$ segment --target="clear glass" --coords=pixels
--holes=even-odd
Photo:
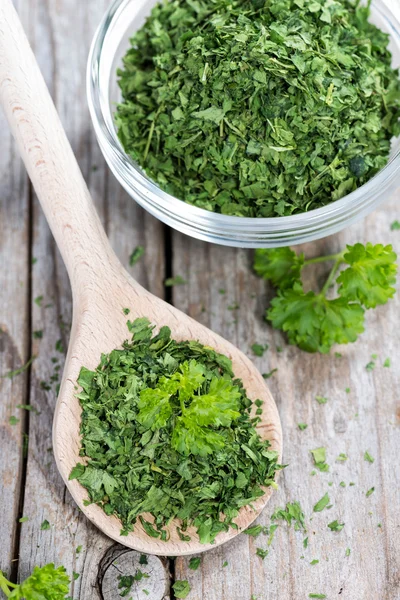
[[[202,240],[224,245],[240,247],[276,247],[296,244],[324,237],[339,231],[367,215],[392,193],[399,183],[400,171],[400,139],[394,139],[389,163],[371,180],[355,191],[330,205],[297,215],[271,218],[249,218],[221,215],[192,206],[166,193],[147,177],[141,169],[124,151],[118,139],[113,116],[116,104],[120,99],[116,73],[129,46],[129,39],[143,24],[157,0],[114,0],[96,32],[89,57],[87,84],[89,106],[96,134],[103,154],[112,172],[131,197],[158,219],[183,233]],[[389,5],[390,0],[372,0],[371,21],[390,35],[390,49],[393,55],[393,67],[400,67],[400,24]]]

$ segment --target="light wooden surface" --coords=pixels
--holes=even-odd
[[[90,40],[107,2],[102,0],[20,0],[16,3],[68,134],[115,251],[125,266],[132,248],[141,243],[146,247],[145,257],[131,272],[146,288],[162,297],[165,293],[162,283],[166,272],[184,276],[190,283],[173,289],[174,304],[246,351],[263,373],[279,368],[268,382],[280,409],[285,441],[284,462],[289,465],[280,480],[280,488],[259,520],[267,525],[274,510],[288,501],[299,500],[306,514],[307,535],[280,525],[265,561],[255,555],[256,546],[266,547],[265,536],[254,540],[243,535],[224,546],[203,555],[199,571],[189,571],[187,558],[168,563],[172,578],[189,579],[192,589],[187,600],[251,600],[301,600],[313,592],[344,600],[400,600],[400,475],[398,461],[400,450],[400,343],[398,334],[400,298],[368,314],[368,330],[357,344],[339,349],[343,357],[309,355],[286,345],[281,335],[271,330],[261,317],[271,291],[250,273],[251,252],[210,246],[167,231],[132,203],[109,175],[101,157],[89,123],[84,90],[85,62]],[[0,568],[24,578],[35,565],[53,561],[80,573],[71,595],[76,600],[99,600],[106,558],[121,549],[95,529],[77,509],[57,471],[51,451],[51,423],[55,405],[55,392],[39,388],[54,373],[53,356],[64,357],[54,349],[59,338],[67,345],[72,302],[66,273],[35,197],[32,193],[2,116],[0,132],[0,328],[0,351],[1,373],[21,365],[33,352],[39,355],[28,374],[0,381],[0,505],[3,513],[0,522]],[[390,232],[390,222],[400,218],[398,194],[362,223],[324,241],[307,245],[304,249],[312,255],[335,250],[355,241],[391,242],[400,253],[400,232]],[[310,476],[313,466],[309,450],[326,445],[330,472]],[[309,519],[314,505],[328,490],[333,506]],[[261,360],[253,357],[249,347],[253,342],[270,343],[270,348]],[[336,518],[346,524],[341,533],[333,533],[325,526]],[[28,401],[40,411],[39,415],[13,408]],[[23,431],[30,433],[27,461],[22,456]],[[369,373],[365,368],[373,353],[378,355],[376,369]],[[32,330],[44,329],[43,340],[32,340]],[[12,413],[23,420],[12,427],[7,420]],[[334,462],[341,451],[350,456],[346,463]],[[119,599],[118,591],[107,590],[106,600]],[[44,518],[51,522],[51,531],[39,530]],[[367,449],[375,459],[372,465],[362,458]],[[318,405],[316,395],[328,396],[328,404]],[[29,516],[29,522],[16,524],[16,516]],[[381,367],[386,356],[392,359],[392,368]],[[305,431],[298,430],[298,422],[309,423]],[[32,301],[43,294],[42,308]],[[166,248],[172,243],[172,265]],[[374,486],[376,491],[367,499],[366,491]],[[309,538],[308,548],[302,548],[305,535]],[[236,302],[241,306],[236,310],[227,310]],[[31,267],[31,255],[39,260]]]
[[[251,524],[272,496],[273,487],[266,489],[264,495],[249,506],[243,506],[235,520],[236,527],[217,535],[213,544],[201,544],[193,526],[186,529],[191,541],[183,542],[178,534],[179,519],[167,524],[168,540],[164,542],[148,536],[139,522],[127,536],[121,536],[121,522],[115,516],[109,516],[96,504],[86,505],[87,491],[75,480],[70,480],[70,472],[80,460],[80,405],[76,395],[76,383],[82,366],[95,370],[101,355],[121,346],[127,337],[126,316],[122,308],[129,307],[131,319],[146,317],[158,328],[169,326],[176,340],[196,340],[231,358],[234,374],[242,380],[250,399],[263,401],[262,413],[256,427],[261,437],[270,441],[271,449],[277,452],[279,463],[282,456],[282,433],[276,405],[263,378],[254,365],[240,350],[204,326],[146,290],[124,269],[111,248],[70,145],[11,0],[3,0],[0,10],[0,100],[21,155],[69,274],[74,308],[70,339],[54,416],[53,435],[54,454],[60,474],[80,509],[101,531],[126,546],[151,554],[186,555],[204,551],[232,539]],[[142,515],[153,523],[151,515]],[[59,370],[51,381],[61,375]]]

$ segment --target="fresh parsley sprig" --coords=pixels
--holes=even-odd
[[[7,580],[4,574],[0,570],[0,587],[7,599],[12,600],[64,600],[69,590],[70,579],[66,573],[66,569],[62,566],[55,568],[54,564],[50,563],[42,567],[35,567],[31,575],[20,584],[15,584]]]
[[[308,352],[328,353],[335,343],[344,344],[355,342],[364,329],[364,320],[365,310],[385,304],[395,293],[397,266],[397,256],[391,245],[356,243],[337,254],[318,257],[306,260],[304,254],[297,254],[289,248],[267,249],[256,250],[254,268],[259,276],[271,282],[277,289],[277,294],[266,313],[266,317],[274,327],[287,333],[289,342]],[[334,263],[327,279],[320,292],[304,291],[302,279],[302,271],[305,266],[329,261]],[[332,299],[330,292],[331,288],[336,285],[338,295]],[[347,267],[338,274],[339,270],[343,265]]]

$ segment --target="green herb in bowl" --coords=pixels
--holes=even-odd
[[[287,216],[321,207],[346,195],[365,183],[387,164],[391,138],[399,134],[400,84],[398,71],[392,68],[387,35],[369,22],[369,7],[355,0],[202,0],[172,0],[155,6],[144,26],[135,34],[118,75],[123,98],[115,115],[119,137],[126,151],[162,189],[192,205],[222,214],[249,217]]]

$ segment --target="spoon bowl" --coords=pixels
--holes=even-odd
[[[130,277],[118,260],[110,246],[77,163],[11,0],[3,0],[0,6],[0,100],[30,176],[69,273],[73,295],[73,320],[70,343],[54,417],[53,446],[58,469],[79,508],[104,533],[124,545],[145,553],[177,556],[198,553],[226,542],[248,527],[262,510],[272,494],[272,488],[265,488],[265,494],[250,506],[242,507],[236,520],[237,528],[218,534],[214,544],[201,544],[193,528],[189,528],[190,542],[180,541],[174,521],[169,526],[170,536],[167,542],[149,537],[138,522],[127,536],[120,536],[121,523],[115,516],[107,516],[97,504],[84,505],[88,492],[75,480],[69,481],[70,471],[80,459],[80,406],[77,397],[77,379],[82,366],[95,370],[100,361],[101,355],[121,346],[129,336],[123,308],[130,308],[129,318],[146,317],[158,328],[168,325],[176,341],[197,340],[232,359],[234,375],[241,379],[250,399],[263,401],[263,413],[257,429],[261,438],[268,439],[281,460],[282,446],[281,426],[275,403],[262,377],[249,359],[230,343],[167,303],[151,294]]]

